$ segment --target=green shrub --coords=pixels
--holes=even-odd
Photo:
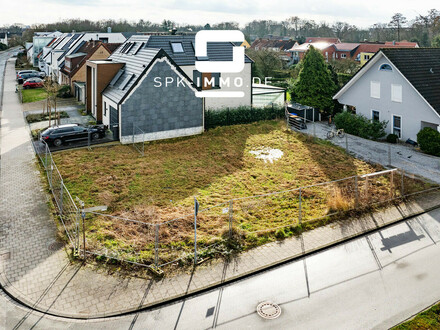
[[[62,85],[59,90],[57,96],[57,97],[64,98],[68,98],[72,96],[71,93],[70,86],[68,85]]]
[[[437,156],[440,156],[440,133],[437,131],[429,127],[424,127],[417,135],[417,141],[419,145],[421,150],[429,154]]]
[[[283,106],[271,106],[263,108],[256,108],[241,106],[243,107],[232,108],[228,108],[217,110],[205,110],[205,128],[208,129],[220,126],[225,126],[243,124],[265,120],[271,120],[284,117],[285,111]]]
[[[368,139],[378,139],[386,136],[385,129],[387,125],[387,121],[373,121],[369,119],[362,115],[356,115],[346,111],[346,112],[339,113],[335,116],[334,121],[335,124],[338,129],[343,129],[346,133],[362,137]]]
[[[28,123],[40,122],[41,121],[49,120],[49,116],[48,114],[44,114],[40,113],[38,114],[30,114],[26,116],[26,119]],[[68,112],[62,111],[60,113],[59,111],[60,117],[61,118],[69,118]],[[55,119],[55,114],[56,113],[52,112],[52,119]]]
[[[390,143],[397,143],[398,139],[398,136],[395,134],[388,134],[386,138],[386,141]]]

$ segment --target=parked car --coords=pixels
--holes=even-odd
[[[38,71],[33,70],[30,72],[19,73],[17,79],[19,84],[21,84],[26,80],[30,78],[40,78],[40,75]]]
[[[27,79],[23,84],[23,88],[25,89],[32,88],[39,88],[43,87],[43,80],[40,78],[29,78],[31,79]]]
[[[41,140],[49,144],[56,146],[60,146],[65,143],[69,142],[73,142],[82,140],[86,140],[90,137],[92,140],[96,140],[105,136],[106,127],[102,125],[98,125],[87,127],[83,126],[79,124],[63,124],[65,125],[54,126],[47,129],[41,134]]]
[[[20,75],[29,73],[38,73],[38,71],[34,70],[20,70],[22,71],[18,71],[16,74],[16,79],[18,80]]]

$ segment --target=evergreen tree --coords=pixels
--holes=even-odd
[[[327,113],[331,113],[334,105],[332,98],[337,88],[332,78],[332,75],[328,68],[323,56],[319,51],[312,46],[311,45],[303,60],[302,67],[297,81],[294,87],[295,101],[308,106],[311,106]]]

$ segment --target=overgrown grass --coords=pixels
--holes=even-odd
[[[393,328],[393,330],[418,330],[427,329],[425,330],[432,329],[440,329],[440,303],[435,305],[429,309],[419,314],[411,320]]]
[[[284,191],[339,179],[378,171],[382,168],[351,157],[342,149],[322,140],[314,140],[307,136],[284,129],[284,121],[265,121],[257,123],[215,128],[198,136],[146,143],[144,158],[131,146],[116,146],[76,150],[54,154],[54,159],[72,196],[85,200],[86,206],[107,205],[112,215],[139,220],[149,223],[160,223],[186,215],[183,219],[161,226],[158,234],[161,245],[160,258],[166,261],[172,260],[178,251],[191,251],[193,244],[193,196],[197,196],[201,210],[198,216],[198,244],[202,247],[219,241],[228,234],[229,200],[280,191]],[[242,238],[240,249],[244,249],[291,236],[298,232],[299,192],[295,190],[273,195],[233,201],[233,223],[238,236]],[[115,220],[100,216],[90,216],[88,220],[88,241],[91,248],[122,251],[126,258],[145,261],[153,258],[152,249],[154,245],[154,226],[147,226]],[[323,218],[336,211],[345,211],[354,205],[353,180],[326,186],[309,187],[302,190],[302,218],[304,222],[311,219]],[[389,178],[381,177],[370,181],[371,198],[388,198],[390,191]],[[272,163],[258,159],[249,152],[268,147],[283,151],[283,156]]]
[[[23,99],[23,103],[28,103],[40,101],[46,99],[47,95],[46,91],[42,88],[35,88],[33,89],[23,89],[22,91]]]

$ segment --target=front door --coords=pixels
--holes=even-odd
[[[119,140],[119,121],[118,110],[114,108],[111,106],[109,106],[110,114],[110,123],[109,128],[112,132],[113,138],[115,140]]]

